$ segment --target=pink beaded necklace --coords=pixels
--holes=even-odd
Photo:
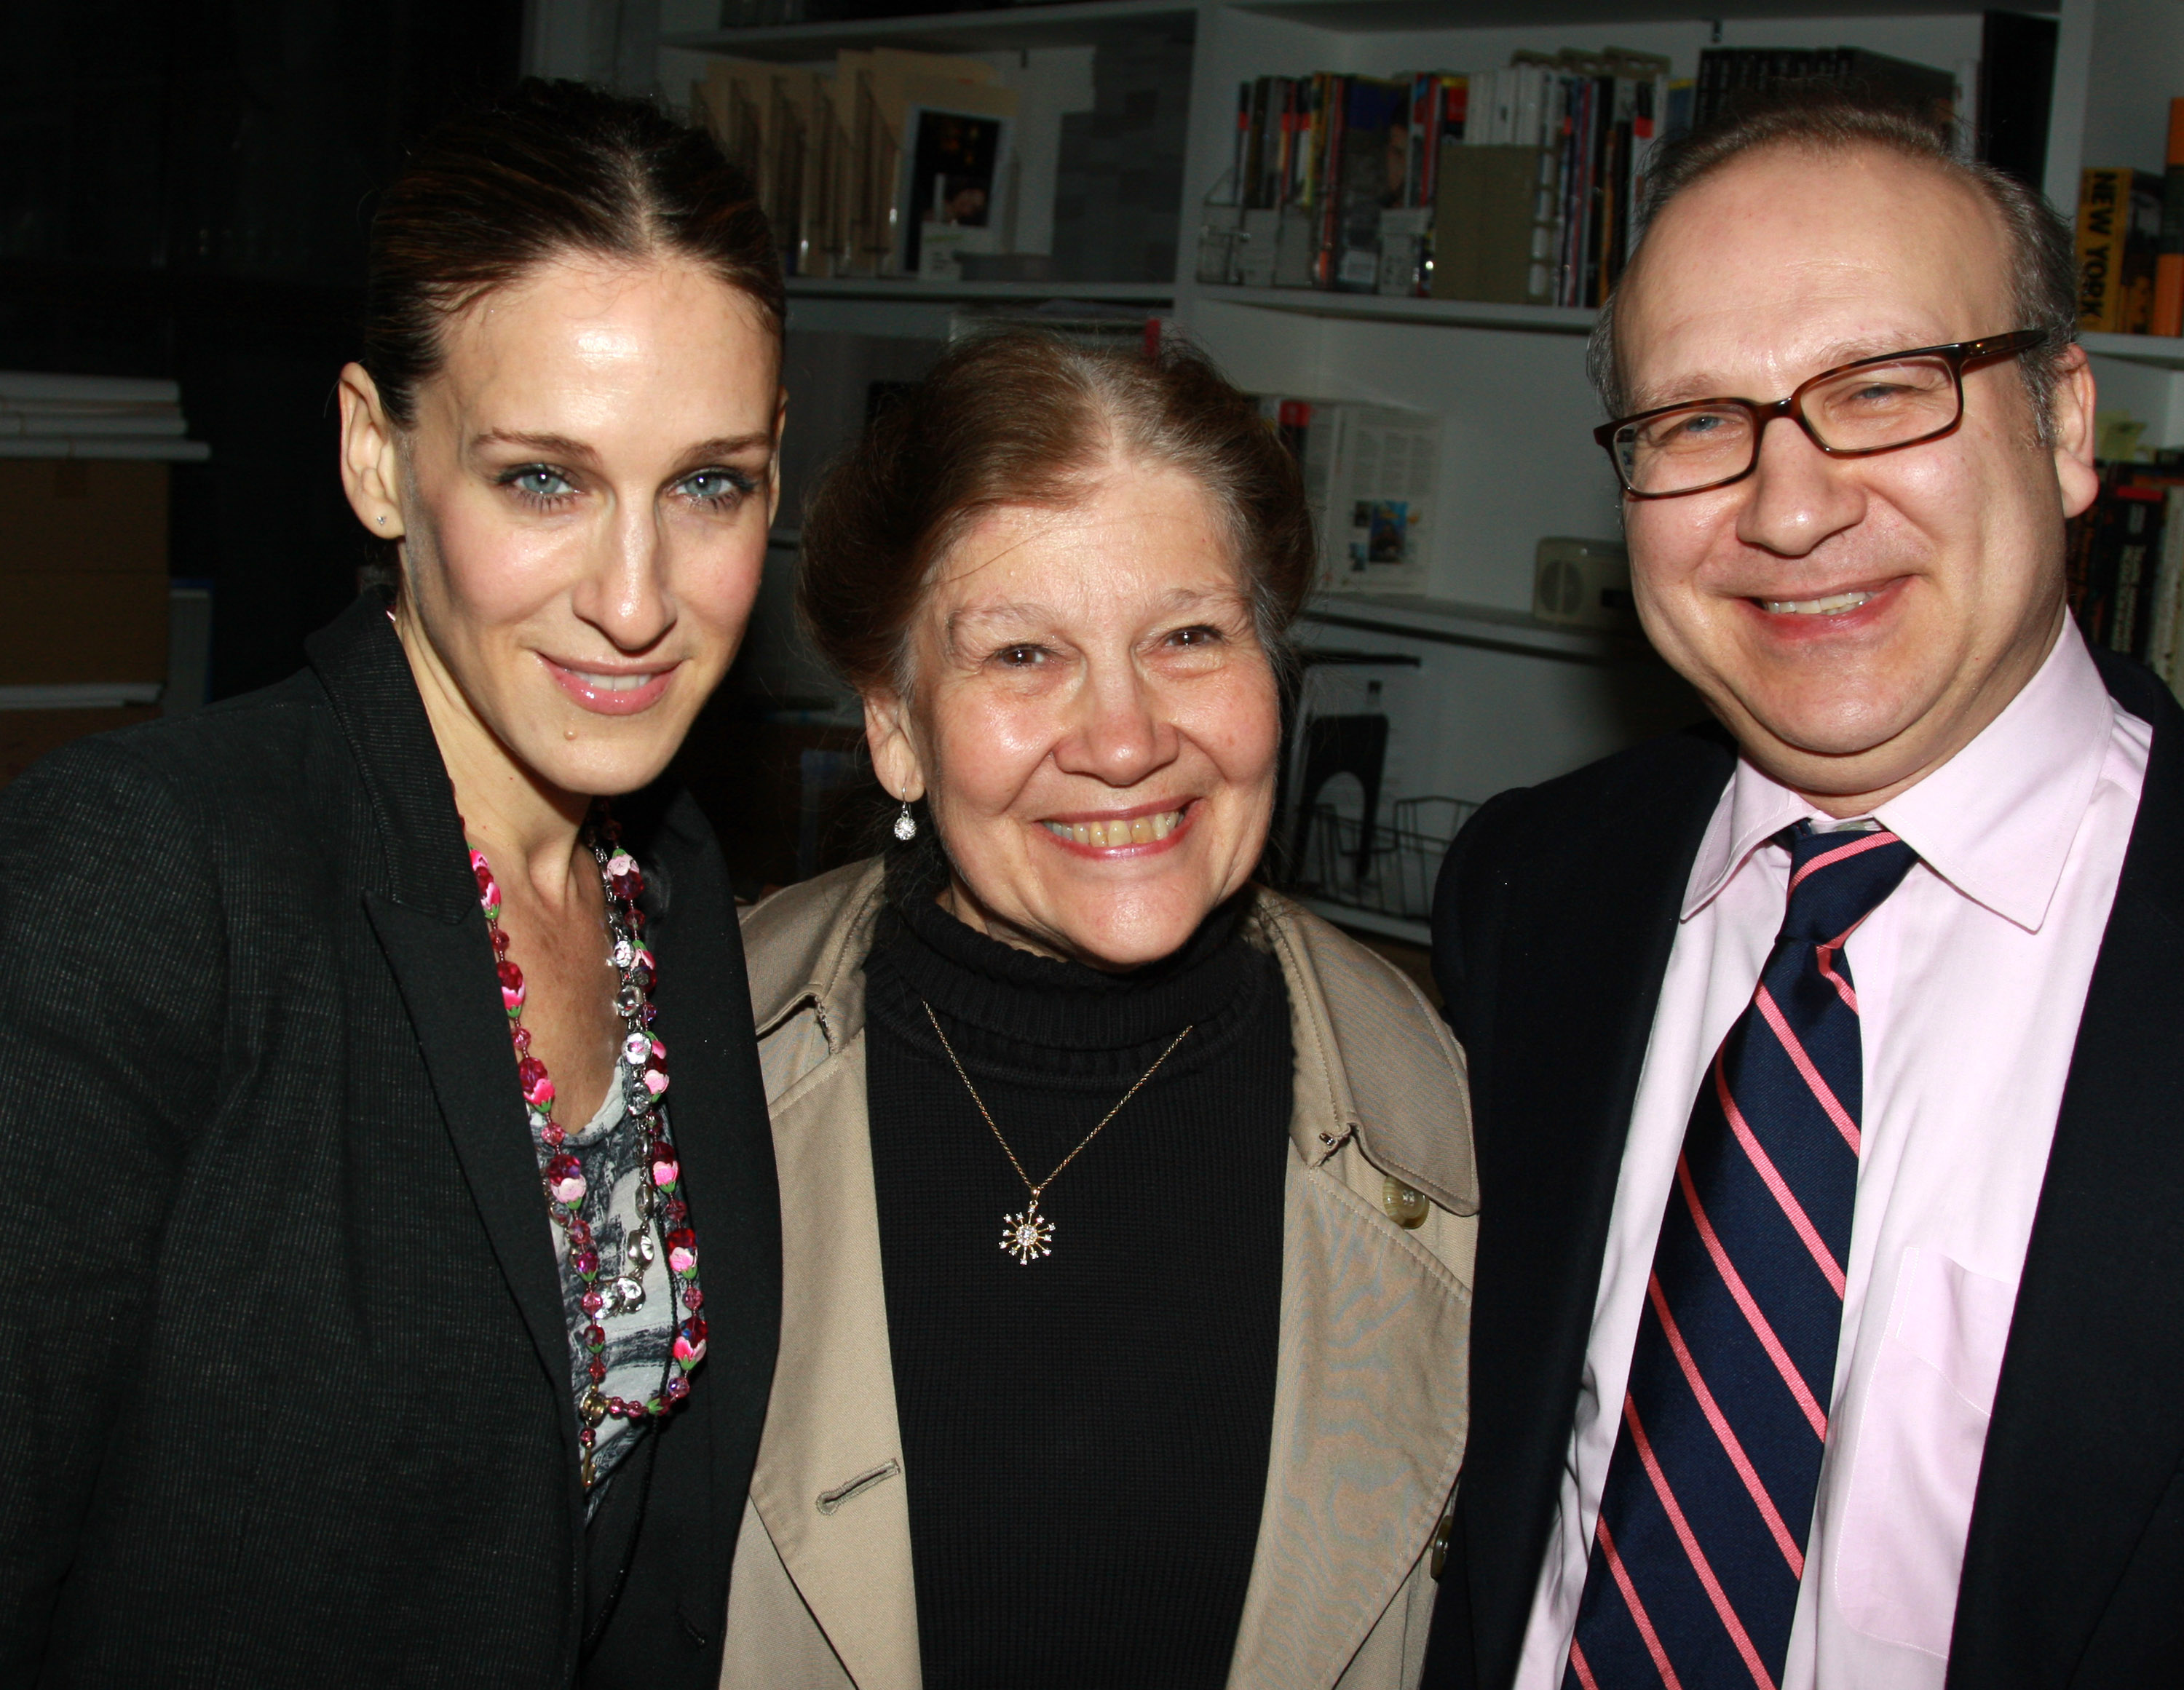
[[[521,1022],[527,988],[499,922],[500,892],[485,854],[472,846],[469,857],[488,929],[550,1218],[566,1233],[570,1262],[586,1286],[580,1304],[589,1322],[583,1331],[591,1386],[578,1404],[583,1482],[588,1491],[595,1482],[593,1455],[597,1426],[607,1417],[639,1422],[668,1415],[690,1394],[688,1376],[705,1354],[706,1336],[695,1238],[679,1191],[679,1163],[660,1102],[668,1086],[665,1047],[651,1032],[657,1010],[649,998],[657,965],[642,935],[647,917],[637,903],[644,884],[635,859],[619,848],[620,829],[603,803],[581,837],[599,865],[605,891],[610,959],[621,977],[615,1006],[627,1029],[621,1052],[630,1073],[627,1102],[644,1137],[644,1182],[637,1192],[642,1228],[626,1244],[626,1260],[612,1272],[605,1269],[582,1209],[588,1187],[578,1159],[564,1150],[565,1130],[553,1120],[556,1092],[545,1065],[532,1053],[531,1035]],[[605,1377],[604,1317],[635,1309],[645,1301],[645,1274],[663,1249],[687,1315],[677,1326],[672,1344],[674,1363],[658,1393],[644,1398],[604,1396],[599,1387]]]

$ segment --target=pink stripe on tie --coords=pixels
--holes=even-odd
[[[1838,1298],[1845,1295],[1845,1276],[1826,1244],[1741,1114],[1727,1084],[1721,1056],[1718,1053],[1713,1070],[1718,1100],[1737,1140]]]
[[[1656,1275],[1649,1276],[1648,1297],[1672,1351],[1709,1425],[1786,1560],[1794,1578],[1802,1579],[1805,1558],[1780,1515],[1733,1431],[1700,1374],[1669,1309]]]
[[[1833,987],[1845,1004],[1855,1015],[1860,1011],[1856,993],[1849,981],[1835,970],[1834,961],[1840,950],[1840,944],[1831,942],[1816,946],[1815,952],[1818,971]]]
[[[1625,1396],[1624,1419],[1649,1479],[1699,1580],[1724,1626],[1745,1663],[1758,1690],[1777,1690],[1774,1682],[1721,1587],[1668,1484],[1639,1420],[1634,1404]]]
[[[1677,1165],[1678,1182],[1701,1238],[1724,1283],[1817,1437],[1825,1441],[1828,1420],[1727,1255],[1699,1200],[1685,1157],[1680,1155]]]
[[[1789,890],[1792,892],[1806,879],[1820,870],[1858,854],[1890,844],[1900,842],[1898,837],[1886,828],[1858,835],[1854,842],[1832,849],[1810,859],[1793,874],[1789,882]]]
[[[1667,1690],[1682,1690],[1680,1680],[1655,1630],[1610,1535],[1604,1516],[1596,1524],[1596,1534],[1610,1570],[1635,1623]],[[1574,1657],[1577,1645],[1573,1639]]]
[[[1755,1003],[1817,1100],[1856,1156],[1861,1154],[1862,1139],[1858,1126],[1847,1114],[1808,1055],[1763,983],[1757,990]]]
[[[1571,1648],[1570,1665],[1580,1682],[1582,1690],[1599,1690],[1599,1687],[1580,1645],[1574,1637]]]

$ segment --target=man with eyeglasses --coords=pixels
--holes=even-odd
[[[2065,609],[2064,521],[2094,499],[2093,383],[2080,347],[2069,232],[2042,201],[1903,114],[1808,93],[1686,142],[1657,170],[1646,233],[1591,345],[1646,631],[1719,720],[1485,805],[1451,850],[1435,905],[1435,970],[1470,1060],[1481,1187],[1469,1450],[1451,1508],[1426,1682],[1495,1690],[1772,1686],[1853,1690],[2172,1682],[2184,1673],[2184,713],[2148,671],[2086,645]]]

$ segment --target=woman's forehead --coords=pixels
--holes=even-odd
[[[1246,597],[1236,582],[1219,582],[1202,586],[1180,584],[1145,593],[1118,593],[1089,591],[1053,598],[972,598],[946,611],[941,630],[951,644],[975,639],[982,633],[1018,632],[1033,628],[1068,627],[1089,619],[1101,623],[1163,621],[1194,615],[1227,614],[1243,609]]]
[[[1196,481],[1178,470],[1158,469],[1109,475],[1067,505],[998,505],[970,526],[944,553],[928,595],[929,608],[951,623],[973,614],[984,617],[1019,615],[1029,608],[1042,614],[1153,614],[1180,596],[1205,600],[1240,597],[1245,586],[1228,530],[1214,503]]]
[[[574,406],[638,386],[652,390],[747,390],[772,402],[779,358],[775,338],[755,303],[699,264],[671,255],[636,261],[571,253],[544,259],[517,279],[482,294],[443,325],[441,383],[474,400],[496,392],[553,392]]]

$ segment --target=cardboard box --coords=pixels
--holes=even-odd
[[[1539,191],[1545,150],[1536,146],[1471,146],[1445,141],[1440,166],[1435,224],[1432,296],[1439,299],[1506,303],[1549,303],[1546,272],[1538,264],[1535,244],[1543,197]]]
[[[170,583],[163,573],[53,569],[32,572],[13,568],[0,571],[0,686],[43,685],[76,682],[161,681],[166,677]]]
[[[0,573],[92,571],[164,575],[168,566],[169,468],[163,462],[70,459],[0,459]]]

